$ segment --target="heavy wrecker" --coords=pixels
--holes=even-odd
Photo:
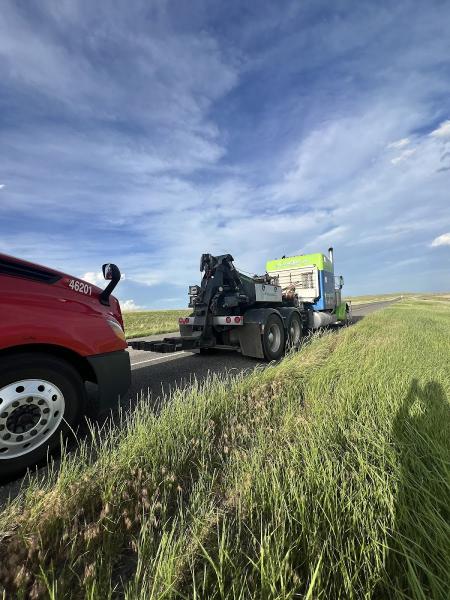
[[[297,348],[306,332],[332,324],[348,322],[350,315],[350,306],[341,300],[342,276],[334,277],[333,249],[329,248],[328,257],[322,254],[311,254],[288,257],[267,262],[265,275],[251,277],[235,269],[233,257],[229,254],[217,256],[203,253],[200,263],[200,270],[203,274],[201,285],[190,286],[189,291],[191,314],[179,320],[180,336],[168,337],[160,341],[133,341],[128,344],[135,349],[159,352],[175,352],[185,350],[207,353],[219,348],[234,348],[244,355],[269,360],[277,360],[290,348]]]

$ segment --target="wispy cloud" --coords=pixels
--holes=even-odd
[[[450,12],[443,4],[421,6],[412,15],[405,0],[395,5],[355,2],[342,9],[306,1],[282,10],[275,3],[264,2],[244,13],[239,3],[207,5],[200,0],[186,8],[165,2],[130,1],[126,8],[101,2],[55,2],[48,0],[28,9],[6,1],[0,14],[0,136],[0,165],[3,184],[0,207],[0,250],[52,265],[104,285],[98,269],[106,261],[115,261],[126,274],[116,293],[140,306],[160,306],[176,297],[180,306],[187,302],[186,284],[198,282],[198,256],[203,252],[232,252],[240,266],[251,272],[262,271],[268,258],[335,245],[337,266],[345,272],[349,293],[412,286],[409,275],[382,278],[374,267],[395,254],[400,264],[415,252],[423,258],[423,269],[433,262],[430,240],[449,229],[447,152],[450,82],[441,74],[450,61],[450,40],[439,33]]]
[[[449,233],[445,233],[437,237],[431,242],[431,246],[433,247],[446,246],[450,246],[450,231]]]
[[[430,133],[430,136],[443,139],[449,139],[450,141],[450,120],[445,120],[447,121],[442,122],[439,127],[434,130]]]
[[[396,164],[403,161],[412,156],[416,152],[416,148],[412,148],[410,149],[404,150],[401,154],[391,159],[391,163],[395,165]]]
[[[410,143],[410,139],[408,138],[403,138],[399,140],[391,143],[387,145],[388,150],[389,149],[398,149],[402,148],[406,146]]]

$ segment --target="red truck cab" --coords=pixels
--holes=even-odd
[[[59,445],[61,436],[72,430],[84,413],[92,411],[86,392],[85,382],[92,382],[98,385],[97,413],[115,407],[130,385],[130,363],[119,301],[110,294],[120,277],[120,272],[115,265],[104,265],[105,278],[112,280],[105,290],[82,280],[54,270],[0,253],[0,475],[11,475],[43,460],[51,449]]]

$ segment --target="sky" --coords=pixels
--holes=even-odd
[[[88,0],[2,0],[0,15],[0,250],[102,284],[101,264],[114,261],[124,274],[116,292],[124,308],[175,308],[187,306],[187,285],[200,283],[199,260],[202,252],[233,254],[237,267],[249,273],[263,273],[268,259],[335,248],[335,270],[345,278],[345,292],[350,295],[404,291],[449,291],[450,287],[450,2],[442,1],[246,1]]]

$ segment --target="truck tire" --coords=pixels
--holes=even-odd
[[[347,306],[346,304],[346,308],[345,319],[344,324],[347,326],[351,325],[353,322],[352,314],[351,309],[348,304]]]
[[[264,332],[262,336],[262,345],[265,358],[270,361],[279,360],[283,355],[285,351],[286,337],[282,319],[277,314],[271,313],[265,322],[264,327]]]
[[[18,474],[46,459],[48,452],[59,446],[61,437],[66,438],[76,424],[85,405],[86,394],[83,382],[78,372],[66,361],[49,355],[34,353],[23,353],[0,359],[0,476],[7,477]]]
[[[302,336],[302,323],[301,318],[299,312],[293,311],[289,316],[287,320],[287,324],[286,328],[287,332],[287,349],[298,349],[300,345]]]

